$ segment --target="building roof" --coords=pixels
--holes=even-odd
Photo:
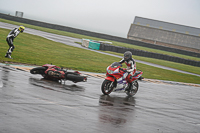
[[[192,35],[196,36],[200,36],[200,28],[198,28],[187,26],[177,24],[161,21],[145,18],[140,17],[136,16],[134,20],[133,24],[144,26],[160,29],[171,31],[177,32],[180,33]]]

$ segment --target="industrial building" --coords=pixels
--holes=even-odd
[[[146,18],[138,17],[136,16],[134,20],[133,24],[131,24],[127,37],[129,39],[145,42],[153,44],[166,46],[169,47],[181,49],[198,53],[200,53],[200,28],[191,27],[172,23],[155,20]]]

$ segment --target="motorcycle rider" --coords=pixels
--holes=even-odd
[[[9,46],[9,48],[5,56],[7,58],[13,59],[11,56],[12,53],[15,47],[13,44],[14,39],[18,36],[20,32],[22,33],[25,29],[25,27],[23,26],[19,26],[19,28],[15,28],[11,31],[10,32],[7,37],[6,40]]]
[[[127,69],[123,71],[128,72],[128,75],[126,77],[127,82],[129,83],[129,87],[126,88],[126,91],[130,91],[130,90],[132,86],[132,76],[135,74],[136,70],[136,63],[134,59],[132,57],[132,53],[130,51],[126,51],[124,54],[124,58],[119,62],[120,64],[125,63],[127,65]]]

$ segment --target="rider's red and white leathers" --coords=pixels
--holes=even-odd
[[[125,59],[124,61],[124,58],[119,62],[120,64],[125,63],[127,66],[127,71],[129,74],[128,76],[127,74],[127,79],[131,78],[129,77],[132,76],[135,74],[136,70],[136,63],[134,59],[132,58],[126,61]]]

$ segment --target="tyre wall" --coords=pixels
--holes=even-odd
[[[161,54],[150,52],[145,51],[141,50],[133,49],[122,47],[116,46],[105,44],[101,44],[100,46],[100,50],[106,51],[110,51],[120,53],[124,53],[126,51],[131,51],[133,54],[134,55],[146,57],[159,59],[164,60],[170,61],[173,62],[180,63],[184,64],[189,65],[200,67],[200,62],[198,61],[191,60],[177,57]]]

